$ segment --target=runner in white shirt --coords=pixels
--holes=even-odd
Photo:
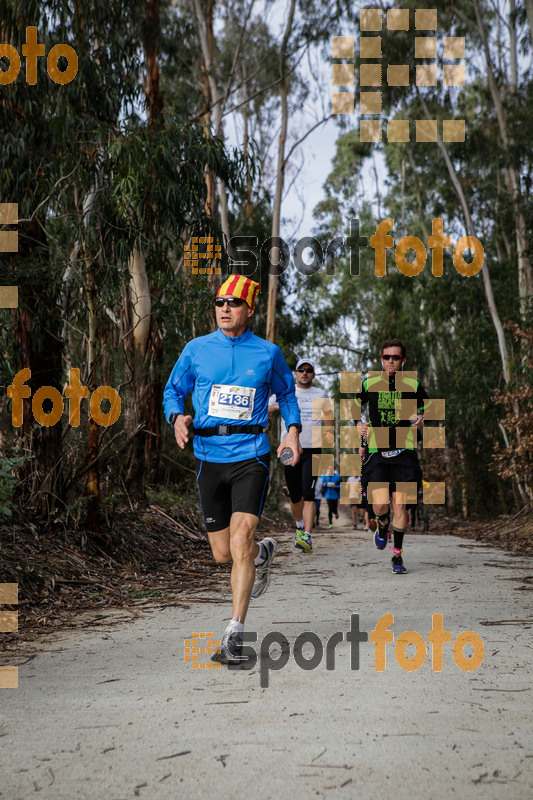
[[[317,477],[312,474],[312,456],[321,452],[321,448],[312,448],[312,428],[323,424],[321,419],[313,419],[313,400],[317,399],[330,398],[326,391],[312,385],[315,375],[314,363],[309,359],[302,358],[297,363],[295,372],[296,396],[300,410],[302,429],[300,436],[300,443],[303,451],[299,461],[294,467],[284,467],[286,481],[290,496],[291,508],[296,524],[295,547],[307,553],[312,553],[311,532],[316,511],[315,500],[315,486]],[[269,413],[279,409],[274,394],[269,400]],[[333,430],[326,432],[326,440],[333,444],[334,434]],[[325,419],[323,423],[327,426],[333,426],[333,420]],[[285,436],[285,427],[282,421],[281,438]]]
[[[348,490],[353,526],[354,530],[358,528],[357,519],[359,520],[359,524],[367,523],[365,507],[362,500],[361,483],[361,477],[354,469],[354,474],[347,479],[347,484],[354,484],[353,486],[349,485]]]

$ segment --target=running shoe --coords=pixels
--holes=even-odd
[[[224,664],[238,664],[247,661],[247,656],[242,656],[242,647],[243,643],[241,634],[231,626],[225,630],[222,640],[219,652],[215,652],[211,658],[212,661]]]
[[[339,519],[339,516],[337,512],[335,515],[336,520],[337,519]]]
[[[376,546],[379,550],[383,550],[386,546],[388,541],[388,535],[387,526],[383,526],[378,522],[376,530],[374,534],[374,541]]]
[[[265,547],[267,552],[267,556],[264,562],[260,565],[256,566],[255,571],[255,578],[251,595],[252,598],[257,598],[266,592],[270,582],[270,574],[271,566],[277,545],[276,541],[270,537],[262,539],[262,543]]]
[[[312,543],[311,534],[299,531],[298,531],[294,541],[294,547],[306,553],[312,553]]]
[[[373,518],[369,521],[368,530],[371,532],[375,532],[377,528],[377,523],[375,518]]]
[[[332,529],[333,527],[333,525],[331,523],[328,525],[328,529]]]
[[[406,568],[403,564],[403,560],[401,555],[394,555],[391,560],[392,564],[392,572],[396,574],[403,574],[407,572]]]

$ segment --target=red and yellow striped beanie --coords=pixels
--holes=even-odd
[[[253,312],[255,301],[260,287],[259,283],[252,281],[251,279],[239,274],[232,274],[220,287],[217,293],[217,297],[224,296],[233,296],[244,300]]]

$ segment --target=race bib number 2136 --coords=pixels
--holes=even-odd
[[[256,389],[251,387],[234,386],[216,384],[212,386],[209,403],[209,415],[225,419],[251,420]]]

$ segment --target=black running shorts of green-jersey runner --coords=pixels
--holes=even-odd
[[[388,483],[391,493],[396,491],[396,482],[411,482],[421,486],[422,478],[422,473],[416,452],[412,450],[404,450],[392,458],[386,458],[380,453],[371,454],[364,464],[362,471],[362,484],[364,492],[370,482],[377,483]]]

